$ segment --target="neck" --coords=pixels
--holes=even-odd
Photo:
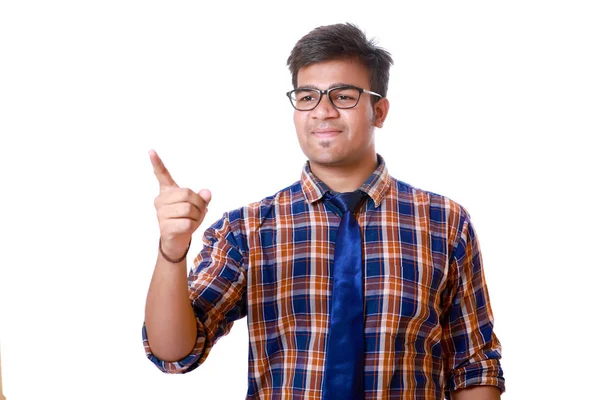
[[[373,155],[365,158],[356,163],[340,165],[331,165],[309,162],[312,173],[322,181],[332,190],[340,193],[356,191],[369,177],[374,172],[378,165],[377,160],[377,154]]]

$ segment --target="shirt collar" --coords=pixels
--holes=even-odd
[[[374,202],[376,209],[380,205],[382,201],[389,189],[391,184],[391,180],[383,157],[377,154],[378,163],[378,167],[367,180],[363,183],[359,189],[366,193]],[[307,201],[311,204],[319,200],[330,190],[327,185],[311,172],[308,160],[303,169],[301,177],[301,182],[302,190]]]

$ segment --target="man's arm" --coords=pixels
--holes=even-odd
[[[468,213],[461,207],[459,213],[459,226],[457,239],[453,245],[451,255],[447,289],[445,294],[442,333],[442,343],[444,362],[444,369],[446,373],[446,395],[456,391],[473,387],[478,388],[475,392],[478,396],[480,391],[488,391],[486,387],[496,387],[499,392],[504,392],[505,383],[500,363],[501,353],[501,345],[493,330],[493,316],[483,270],[483,262],[477,237]]]
[[[497,387],[493,386],[474,386],[452,392],[451,396],[451,400],[500,400],[501,392]]]
[[[155,201],[155,205],[160,231],[160,249],[146,300],[144,334],[148,345],[156,357],[168,362],[180,360],[192,352],[195,346],[198,334],[197,322],[188,293],[187,264],[185,259],[193,233],[200,225],[206,214],[206,208],[210,198],[210,192],[206,190],[196,193],[188,189],[178,187],[156,152],[152,151],[149,154],[159,186],[160,192]],[[176,262],[180,258],[184,259]]]
[[[202,249],[194,261],[194,267],[187,278],[185,261],[177,262],[178,258],[185,258],[192,233],[198,228],[205,216],[211,193],[207,189],[196,193],[177,186],[156,154],[151,151],[150,156],[162,191],[155,201],[160,228],[162,253],[159,254],[146,302],[146,318],[142,330],[143,342],[147,357],[164,373],[186,373],[192,371],[204,362],[217,340],[228,333],[235,321],[245,316],[247,312],[246,297],[246,261],[243,253],[247,248],[240,232],[241,215],[238,211],[227,213],[204,232]]]
[[[168,340],[168,335],[172,335],[179,344],[164,343],[166,350],[175,352],[170,358],[175,360],[163,359],[164,353],[158,357],[155,342],[149,340],[147,321],[143,328],[144,347],[148,358],[161,370],[168,373],[184,373],[192,371],[205,361],[217,340],[228,333],[235,321],[247,315],[246,295],[246,261],[240,249],[243,245],[239,236],[233,232],[238,232],[239,224],[238,214],[226,214],[203,233],[203,248],[194,260],[194,266],[187,279],[186,296],[168,299],[171,303],[171,307],[179,307],[179,312],[190,305],[195,323],[193,333],[188,325],[187,340],[174,326],[178,323],[186,323],[184,313],[178,314],[176,321],[168,306],[161,303],[166,299],[157,297],[153,312],[159,311],[163,313],[154,326],[163,337],[158,340]],[[157,294],[164,287],[174,288],[176,281],[170,280],[168,285],[159,280],[163,278],[155,271],[157,286]],[[173,279],[173,276],[165,276],[166,279]],[[175,278],[179,280],[183,276],[179,275]],[[160,260],[157,264],[157,270],[160,266]],[[176,265],[167,265],[167,267],[176,267]]]
[[[162,360],[169,362],[180,360],[189,354],[194,347],[197,337],[197,324],[188,293],[186,259],[177,264],[170,263],[159,254],[147,295],[145,313],[145,323],[148,342],[153,354]]]

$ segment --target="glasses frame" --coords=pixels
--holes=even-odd
[[[295,89],[288,92],[286,94],[294,108],[299,111],[311,111],[315,109],[320,103],[322,99],[323,95],[327,95],[327,97],[333,107],[337,109],[351,109],[356,107],[360,101],[362,93],[365,93],[379,97],[378,100],[383,98],[383,96],[377,93],[352,85],[342,85],[323,90],[312,88],[305,88]],[[330,96],[332,91],[347,88],[355,89],[359,91],[358,98],[356,104],[350,107],[339,107],[335,105]],[[312,108],[308,109],[299,109],[295,106],[291,96],[293,92],[298,91],[296,90],[301,90],[317,92],[319,93],[319,99]]]

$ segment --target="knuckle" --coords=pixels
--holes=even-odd
[[[184,193],[186,197],[187,200],[193,199],[195,193],[190,189],[189,188],[185,188],[184,191]]]
[[[193,211],[193,205],[187,202],[183,204],[183,207],[185,215],[188,216],[192,215]]]
[[[193,221],[190,219],[186,219],[182,221],[181,225],[182,231],[189,232],[193,227]]]

